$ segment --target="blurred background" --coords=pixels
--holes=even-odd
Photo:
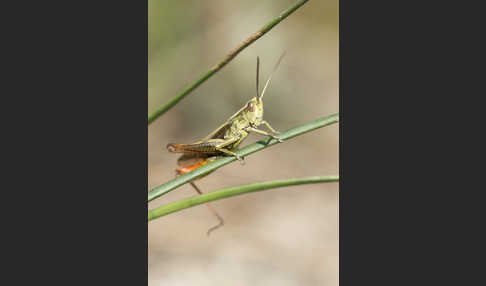
[[[206,236],[207,229],[218,222],[204,205],[191,208],[151,221],[148,227],[148,271],[149,285],[338,285],[338,219],[338,182],[284,188],[254,193],[213,202],[213,206],[225,220],[225,226]],[[149,125],[148,142],[148,184],[151,189],[173,178],[178,155],[169,153],[166,148],[167,143],[189,143],[203,138],[226,120],[255,95],[256,56],[261,57],[260,83],[265,81],[283,50],[287,53],[264,96],[265,118],[275,129],[282,131],[339,111],[338,96],[338,0],[320,0],[307,3],[242,52],[226,66],[165,114]],[[206,72],[239,44],[269,21],[296,2],[296,0],[255,0],[237,1],[219,0],[191,1],[149,1],[148,22],[149,114],[165,103]],[[270,180],[322,175],[335,175],[339,173],[338,157],[339,125],[334,124],[277,145],[247,157],[243,166],[236,162],[221,168],[196,183],[205,192],[238,185]],[[150,203],[150,208],[195,195],[195,191],[187,184]],[[249,135],[241,147],[262,139],[259,135]]]

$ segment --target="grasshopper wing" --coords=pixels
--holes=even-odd
[[[201,140],[203,141],[207,141],[210,139],[222,139],[227,130],[232,126],[232,122],[230,121],[228,121],[226,122],[211,133],[203,139]]]
[[[172,153],[198,154],[217,155],[222,153],[216,149],[216,146],[221,145],[219,144],[226,142],[222,139],[210,139],[206,141],[199,141],[194,143],[188,144],[181,144],[169,143],[167,146],[168,151]]]

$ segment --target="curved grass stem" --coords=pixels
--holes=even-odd
[[[310,177],[294,179],[288,179],[256,183],[227,188],[188,198],[165,205],[148,211],[148,219],[149,221],[162,216],[188,208],[213,201],[253,192],[295,185],[320,183],[333,182],[339,182],[339,176],[321,176],[319,177]]]

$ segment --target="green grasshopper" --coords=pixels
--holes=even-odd
[[[266,136],[270,136],[280,142],[284,141],[276,136],[278,133],[267,121],[263,120],[263,97],[267,87],[273,75],[285,54],[285,51],[278,60],[260,95],[259,92],[259,58],[257,57],[256,87],[257,95],[250,100],[224,123],[204,138],[196,142],[188,144],[179,144],[169,143],[167,146],[168,151],[175,153],[196,154],[204,156],[229,155],[236,157],[240,161],[244,160],[239,156],[234,151],[251,132]],[[263,124],[272,132],[270,133],[256,128]]]
[[[166,146],[169,152],[178,153],[184,153],[177,161],[176,175],[183,175],[208,163],[224,155],[230,155],[235,157],[240,161],[244,160],[234,152],[244,139],[252,132],[262,135],[269,136],[281,142],[284,140],[274,135],[279,134],[267,121],[263,120],[263,96],[268,85],[274,73],[278,67],[285,54],[285,51],[280,57],[277,62],[265,85],[261,94],[259,92],[259,59],[257,56],[256,79],[256,96],[249,101],[223,124],[204,138],[196,142],[189,144],[178,144],[170,143]],[[222,226],[224,222],[222,218],[209,203],[207,203],[208,209],[219,219],[219,224],[210,228],[207,232],[207,236],[214,230]],[[200,195],[203,192],[191,180],[190,184]],[[256,128],[262,124],[264,125],[272,132],[270,133]]]

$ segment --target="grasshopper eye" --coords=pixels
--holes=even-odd
[[[247,106],[248,110],[251,112],[255,111],[254,110],[254,103],[250,101]]]

